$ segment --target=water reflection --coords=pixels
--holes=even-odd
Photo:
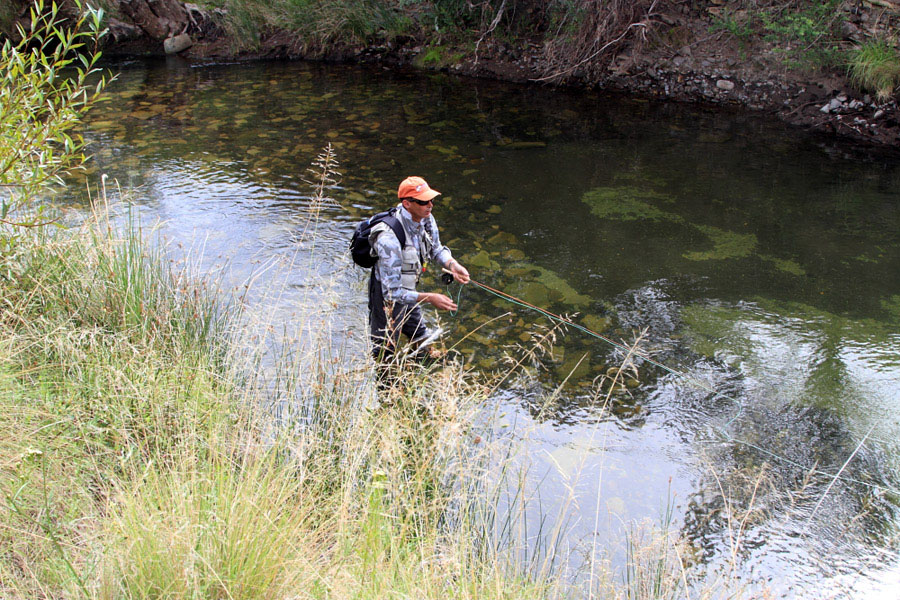
[[[671,501],[676,507],[675,521],[696,548],[696,560],[714,568],[728,562],[733,519],[746,516],[744,552],[749,575],[791,583],[838,582],[851,569],[868,575],[897,540],[898,407],[900,395],[900,286],[896,277],[900,261],[900,163],[889,157],[868,158],[754,117],[628,99],[358,68],[281,63],[203,66],[142,61],[120,64],[111,99],[87,126],[99,171],[129,187],[148,218],[159,218],[172,245],[201,247],[206,268],[228,266],[233,286],[257,280],[247,299],[283,327],[311,327],[293,321],[299,305],[317,307],[340,346],[363,352],[364,276],[344,255],[355,220],[394,203],[395,184],[410,173],[423,175],[444,193],[435,211],[444,239],[477,279],[619,340],[643,330],[646,348],[657,360],[703,384],[698,387],[653,365],[639,363],[639,384],[610,396],[596,393],[595,381],[620,360],[614,348],[571,329],[564,335],[544,367],[510,380],[496,398],[520,432],[527,431],[535,485],[549,499],[576,489],[569,539],[617,538],[630,519],[653,518]],[[448,290],[462,296],[459,316],[440,315],[450,343],[475,370],[503,370],[502,355],[532,341],[529,332],[546,321],[477,289]],[[308,166],[326,143],[337,151],[342,178],[328,193],[341,208],[326,208],[313,244],[303,233],[311,214]],[[734,492],[731,521],[719,493],[723,486]],[[820,473],[840,471],[850,480],[836,483]],[[267,282],[283,278],[285,290],[271,294]],[[548,405],[546,392],[566,383]],[[327,294],[316,292],[321,279],[330,282]]]

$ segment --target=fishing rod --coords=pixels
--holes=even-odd
[[[597,332],[587,327],[577,323],[566,317],[549,311],[502,291],[470,278],[469,283],[514,304],[536,311],[550,319],[572,327],[601,340],[624,352],[629,352],[653,365],[679,377],[688,378],[687,374],[676,370],[654,359],[649,355],[634,348],[629,347]],[[446,278],[453,275],[451,271],[443,269],[442,281],[446,284],[452,283],[452,278]],[[703,387],[711,393],[717,393],[713,388]],[[699,385],[704,386],[699,382],[695,382]]]

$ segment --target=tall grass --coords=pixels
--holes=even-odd
[[[860,45],[850,52],[849,72],[851,81],[862,89],[874,92],[880,101],[884,101],[890,98],[900,83],[900,56],[893,46],[882,40],[873,40]]]
[[[0,333],[0,597],[133,598],[556,598],[586,594],[633,598],[671,597],[686,589],[687,572],[667,531],[647,543],[633,535],[629,566],[621,583],[606,569],[592,568],[586,585],[576,585],[563,579],[565,524],[576,497],[561,500],[558,511],[533,505],[523,472],[517,470],[516,445],[493,431],[489,403],[495,381],[481,381],[455,362],[426,367],[401,361],[392,388],[377,393],[368,352],[355,357],[332,350],[324,337],[300,354],[272,361],[274,372],[254,372],[262,348],[272,348],[271,339],[249,346],[246,331],[256,317],[224,298],[217,283],[200,278],[190,265],[172,263],[134,220],[115,228],[101,212],[75,229],[32,231],[19,246],[19,277],[2,282]],[[627,358],[597,399],[607,403],[621,373],[631,370]],[[542,521],[537,543],[525,521],[537,514]],[[298,332],[321,324],[321,315],[313,312]]]
[[[394,391],[391,406],[375,404],[369,367],[363,358],[335,370],[331,362],[304,359],[288,363],[294,371],[279,374],[278,395],[298,410],[277,421],[260,409],[272,405],[270,381],[246,377],[247,350],[235,347],[245,316],[217,298],[214,282],[192,280],[189,268],[174,268],[134,223],[117,230],[100,217],[74,229],[32,232],[19,246],[20,277],[4,283],[0,329],[0,482],[3,500],[0,534],[0,596],[5,598],[56,597],[231,597],[254,598],[313,597],[383,597],[402,593],[414,597],[539,597],[547,585],[516,578],[514,569],[476,541],[483,533],[468,516],[481,508],[472,492],[487,473],[484,445],[475,444],[470,430],[483,388],[469,381],[459,367],[424,377],[410,369]]]

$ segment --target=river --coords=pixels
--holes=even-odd
[[[748,113],[656,102],[596,93],[458,79],[448,75],[286,62],[200,65],[174,59],[118,62],[109,98],[86,124],[94,159],[89,176],[109,175],[174,248],[190,248],[205,271],[216,271],[234,288],[255,279],[246,300],[284,329],[300,327],[292,320],[301,303],[328,303],[330,336],[352,354],[364,352],[365,273],[349,264],[345,246],[358,219],[395,204],[397,183],[408,175],[421,175],[442,193],[434,209],[443,240],[477,280],[571,319],[611,340],[629,342],[642,331],[642,348],[654,361],[636,360],[636,374],[605,403],[596,381],[622,359],[615,346],[573,328],[561,332],[544,365],[509,380],[495,397],[502,423],[525,444],[531,490],[541,497],[540,513],[552,519],[565,510],[565,547],[599,543],[615,566],[623,531],[663,522],[686,540],[691,560],[713,575],[731,567],[735,536],[741,582],[788,597],[895,597],[900,570],[900,159],[818,137]],[[504,370],[503,357],[551,322],[538,314],[475,288],[445,290],[461,302],[458,315],[441,314],[445,343],[475,370]],[[339,163],[340,181],[326,190],[335,205],[312,207],[309,165],[329,143]],[[320,210],[314,244],[302,235],[312,212]],[[321,279],[331,282],[328,298],[307,294]],[[266,283],[280,278],[286,284],[273,294]],[[443,288],[431,273],[423,288]]]

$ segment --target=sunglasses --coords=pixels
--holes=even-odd
[[[413,198],[407,198],[405,199],[421,206],[426,206],[430,204],[433,205],[434,202],[433,199],[429,200],[421,200]]]

